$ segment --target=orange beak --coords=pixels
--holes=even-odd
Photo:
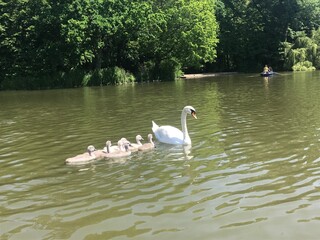
[[[194,112],[192,112],[191,114],[196,120],[197,118],[196,113]]]

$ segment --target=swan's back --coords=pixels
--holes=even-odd
[[[107,158],[122,158],[127,157],[131,155],[131,151],[129,149],[129,144],[128,142],[124,142],[124,140],[120,140],[118,143],[119,147],[120,150],[115,152],[110,153],[106,153],[105,156]],[[121,150],[123,146],[124,150]]]
[[[183,132],[177,128],[172,126],[167,125],[159,127],[159,126],[152,121],[153,122],[153,126],[152,129],[154,133],[156,138],[161,142],[171,144],[183,144]]]
[[[92,161],[96,159],[96,157],[95,156],[91,156],[87,153],[82,153],[84,154],[80,154],[74,157],[68,158],[64,161],[67,163],[71,163],[69,164],[76,163],[82,163]]]
[[[131,151],[125,151],[127,152],[121,151],[117,151],[119,152],[106,153],[105,156],[107,158],[122,158],[127,157],[131,155]]]
[[[146,151],[151,150],[155,148],[155,146],[152,139],[152,137],[153,139],[152,134],[148,134],[148,138],[149,142],[142,145],[138,148],[140,152],[141,151]]]
[[[91,145],[89,145],[87,149],[87,152],[83,153],[73,157],[68,158],[64,161],[67,163],[77,163],[88,162],[96,159],[96,154],[95,156],[94,151],[96,151],[95,147]]]

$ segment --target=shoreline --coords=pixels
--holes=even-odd
[[[206,73],[190,74],[185,74],[179,78],[188,79],[194,79],[199,78],[212,77],[224,75],[228,75],[235,74],[238,72],[219,72],[215,73]]]

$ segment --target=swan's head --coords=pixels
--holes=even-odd
[[[137,143],[139,141],[144,140],[141,135],[137,135],[136,138]]]
[[[124,138],[120,139],[118,142],[118,146],[121,151],[128,151],[129,147],[130,146],[131,146],[130,142]]]
[[[92,152],[96,151],[95,147],[93,145],[89,145],[87,148],[87,150],[89,154],[90,156]]]
[[[187,106],[185,107],[184,107],[183,111],[189,114],[196,119],[197,119],[196,112],[196,110],[191,106]]]
[[[127,144],[126,143],[130,146],[132,146],[130,140],[129,142],[126,138],[122,138],[118,141],[118,145],[120,140],[123,144]]]
[[[111,145],[111,141],[109,140],[107,141],[106,142],[106,147],[110,147]]]
[[[148,138],[149,142],[151,142],[153,137],[152,134],[148,134]]]

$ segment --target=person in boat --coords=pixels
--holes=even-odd
[[[269,69],[267,65],[266,64],[263,70],[263,73],[268,73]]]
[[[269,72],[273,72],[273,70],[271,66],[269,66],[268,70]]]

